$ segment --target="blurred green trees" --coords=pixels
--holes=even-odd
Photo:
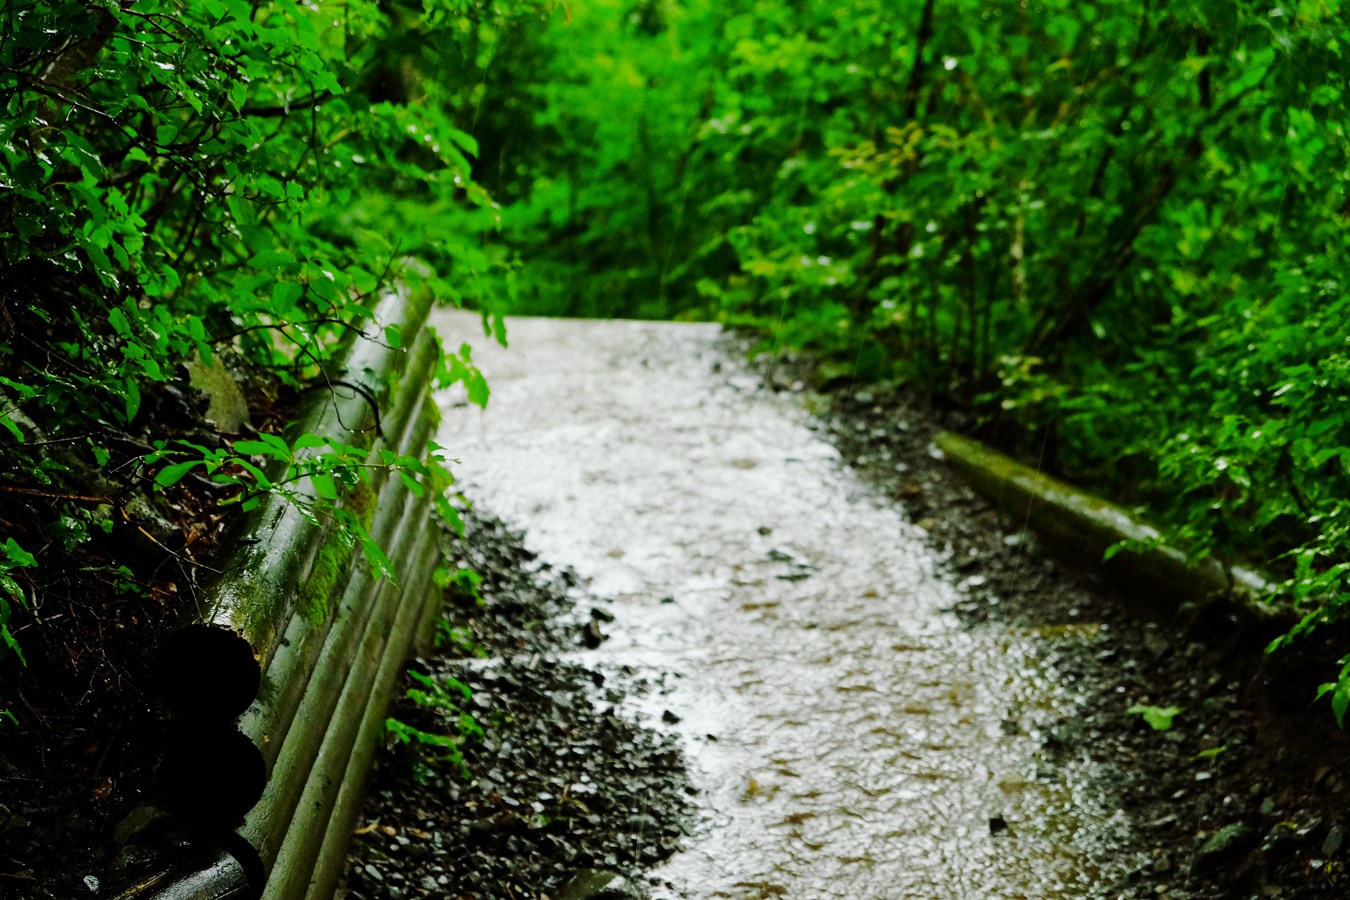
[[[149,492],[168,428],[192,428],[184,363],[195,357],[252,372],[260,395],[283,385],[328,384],[328,357],[338,342],[357,333],[398,346],[399,334],[370,328],[372,296],[402,278],[446,301],[486,305],[506,260],[483,240],[497,227],[497,209],[470,171],[478,144],[470,134],[480,72],[492,57],[493,36],[511,20],[541,15],[539,4],[450,0],[313,0],[5,0],[0,10],[0,489],[7,502],[0,528],[0,653],[20,649],[14,617],[27,607],[26,625],[38,622],[37,569],[59,577],[65,555],[111,530],[135,494]],[[200,464],[228,453],[228,438],[190,434]],[[440,370],[445,379],[476,378],[471,362],[451,353]],[[170,470],[174,482],[195,464],[190,458]],[[237,462],[238,477],[260,471]]]
[[[521,36],[535,50],[529,70],[503,75],[535,112],[518,122],[511,180],[500,187],[505,233],[524,261],[518,304],[525,310],[603,315],[704,316],[758,327],[776,343],[814,348],[838,378],[899,376],[915,387],[972,405],[1005,443],[1048,449],[1046,463],[1150,509],[1196,555],[1246,556],[1275,569],[1312,624],[1337,617],[1350,596],[1350,297],[1347,292],[1350,228],[1350,140],[1347,136],[1350,24],[1339,0],[1299,0],[1287,4],[1061,0],[993,4],[964,0],[805,2],[592,0]]]
[[[36,484],[59,481],[72,458],[106,471],[112,431],[134,431],[144,395],[173,380],[182,357],[235,352],[296,382],[315,375],[335,337],[362,322],[365,297],[416,259],[432,269],[425,281],[443,300],[532,312],[710,318],[760,328],[773,342],[821,352],[827,377],[897,379],[972,407],[1003,443],[1046,448],[1046,463],[1152,510],[1192,552],[1272,566],[1311,626],[1339,617],[1350,596],[1350,303],[1346,289],[1350,164],[1346,98],[1350,28],[1341,0],[1260,3],[918,0],[914,3],[739,0],[393,0],[389,2],[8,0],[0,20],[0,288],[0,434],[6,461]],[[28,558],[20,540],[4,557],[5,595],[17,601]]]

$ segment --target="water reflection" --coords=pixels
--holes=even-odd
[[[1121,873],[1109,861],[1126,836],[1126,820],[1100,797],[1100,778],[1083,760],[1058,758],[1041,739],[1053,723],[1073,714],[1076,698],[1041,662],[1052,642],[1101,640],[1091,627],[1044,633],[968,632],[944,611],[958,595],[920,531],[845,468],[793,400],[760,392],[757,381],[718,349],[715,326],[522,320],[511,324],[512,351],[474,351],[494,390],[490,411],[480,415],[446,394],[443,436],[468,497],[526,532],[531,549],[587,578],[592,592],[615,600],[611,639],[595,653],[604,661],[668,673],[666,692],[644,700],[652,717],[674,721],[691,760],[706,816],[686,848],[659,871],[658,898],[1041,898],[1098,896]],[[449,316],[436,323],[443,333],[475,327]]]

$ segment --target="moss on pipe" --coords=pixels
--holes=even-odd
[[[354,825],[359,814],[367,779],[385,722],[389,706],[403,667],[403,662],[415,640],[426,598],[436,594],[433,575],[434,565],[423,562],[418,569],[419,575],[404,593],[398,620],[374,680],[342,781],[312,866],[305,900],[325,900],[333,895],[344,864]],[[414,558],[435,558],[436,538],[430,537],[418,546],[427,548]]]
[[[242,712],[252,697],[238,685],[251,683],[256,691],[261,672],[278,648],[291,615],[300,607],[317,622],[342,578],[341,556],[351,553],[333,533],[332,523],[316,524],[286,499],[271,495],[258,507],[246,532],[251,539],[238,542],[225,567],[230,574],[208,591],[194,617],[196,624],[173,638],[186,649],[169,657],[162,680],[169,693],[199,712],[228,717]],[[435,361],[435,344],[429,335],[417,333],[426,317],[428,301],[422,293],[411,299],[405,293],[388,295],[375,308],[375,324],[402,322],[405,335],[412,335],[409,352],[374,341],[349,341],[344,378],[363,387],[348,398],[331,394],[318,397],[290,430],[292,434],[308,432],[371,445],[374,454],[379,448],[369,427],[375,423],[370,398],[389,408],[380,430],[392,436],[398,448],[426,391]],[[239,684],[226,684],[219,674],[230,670],[206,648],[194,644],[203,627],[234,635],[257,661]],[[174,691],[179,684],[200,685],[200,691]],[[396,393],[390,386],[390,375],[403,375]],[[312,492],[312,485],[302,481],[296,489],[303,493]],[[379,472],[375,481],[382,482],[389,473]]]
[[[369,691],[368,676],[360,671],[371,646],[382,645],[397,614],[397,599],[403,595],[398,585],[388,581],[368,585],[348,621],[331,631],[308,674],[306,689],[291,721],[267,734],[268,743],[278,747],[271,781],[260,803],[248,814],[240,834],[254,846],[267,867],[272,866],[306,792],[312,795],[318,788],[311,785],[318,760],[330,742],[327,733],[333,729],[355,725],[343,719],[353,714],[343,703],[353,677]],[[415,573],[415,549],[425,543],[425,523],[431,506],[425,501],[409,502],[399,524],[395,542],[400,551],[393,561],[405,578]]]
[[[360,769],[351,769],[354,753],[361,751],[357,744],[370,702],[388,703],[387,686],[382,686],[381,673],[390,667],[401,668],[408,643],[408,634],[415,621],[420,602],[412,603],[408,593],[385,581],[378,602],[393,612],[393,617],[375,627],[368,627],[345,679],[318,752],[273,860],[264,897],[290,899],[303,895],[319,858],[323,840],[334,805],[350,774],[364,774]],[[427,530],[415,545],[412,558],[435,541],[436,535]],[[277,835],[269,830],[258,832],[268,846],[275,844]],[[323,673],[321,667],[316,672],[316,678]],[[271,830],[279,823],[269,823]]]
[[[265,689],[243,717],[239,726],[258,743],[270,767],[274,763],[292,719],[308,687],[316,660],[328,643],[345,642],[354,644],[370,613],[373,579],[366,565],[352,565],[342,586],[332,625],[316,627],[301,614],[294,615],[285,633],[285,639],[269,664],[263,680]],[[404,558],[413,537],[408,534],[409,508],[424,503],[391,479],[377,499],[371,535],[388,553],[397,572],[408,571]],[[434,402],[426,396],[406,436],[406,442],[416,445],[423,443],[434,430],[439,418]]]

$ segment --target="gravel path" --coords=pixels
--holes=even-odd
[[[495,395],[482,415],[446,395],[443,438],[476,513],[460,562],[487,576],[478,594],[449,613],[489,657],[424,661],[425,673],[466,683],[488,737],[465,750],[472,781],[392,752],[385,757],[348,872],[348,897],[590,897],[562,885],[590,869],[623,873],[629,893],[657,898],[1310,897],[1342,896],[1336,774],[1273,756],[1242,697],[1242,679],[1185,637],[1128,615],[1110,591],[1061,566],[946,475],[928,451],[931,415],[845,390],[832,399],[802,391],[789,370],[752,372],[712,326],[520,320],[511,325],[512,350],[474,349]],[[1183,706],[1173,731],[1155,732],[1125,711],[1133,703]],[[407,703],[394,714],[433,729],[425,709]],[[465,334],[470,319],[448,316],[436,324],[443,334]]]

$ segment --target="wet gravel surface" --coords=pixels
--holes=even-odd
[[[1271,635],[1245,628],[1221,607],[1199,612],[1162,607],[1125,584],[1107,584],[1095,574],[1089,561],[1060,559],[953,475],[932,448],[932,436],[943,427],[973,433],[975,425],[958,413],[933,408],[899,386],[857,389],[845,384],[812,399],[838,448],[857,470],[896,499],[944,552],[948,566],[968,590],[955,611],[969,624],[1043,629],[1100,622],[1097,641],[1058,643],[1045,665],[1076,684],[1081,701],[1074,714],[1039,724],[1045,759],[1087,759],[1131,773],[1113,787],[1114,801],[1133,820],[1140,847],[1123,880],[1102,887],[1100,896],[1128,898],[1342,898],[1350,895],[1346,866],[1350,848],[1344,769],[1348,745],[1324,704],[1311,704],[1321,654],[1264,658],[1262,649]],[[809,391],[810,363],[791,359],[759,368],[778,390]],[[1170,731],[1156,731],[1126,709],[1135,704],[1181,708]]]
[[[637,721],[623,704],[632,694],[659,691],[661,685],[639,680],[631,670],[607,671],[585,661],[585,650],[603,640],[609,614],[603,601],[585,595],[572,572],[546,566],[522,546],[521,538],[497,522],[469,516],[466,539],[456,547],[459,566],[482,574],[476,590],[450,591],[443,654],[415,662],[414,671],[463,684],[473,695],[461,705],[485,732],[462,747],[467,779],[455,765],[391,740],[380,756],[339,898],[556,898],[571,882],[576,892],[592,872],[632,877],[671,853],[683,832],[688,785],[680,752],[663,732]],[[397,702],[389,715],[432,734],[453,732],[453,718],[405,698]],[[615,878],[606,897],[634,888]]]
[[[1053,778],[1057,766],[1086,762],[1129,775],[1100,788],[1131,822],[1136,848],[1090,896],[1120,898],[1338,898],[1350,895],[1344,762],[1346,745],[1324,706],[1309,704],[1318,671],[1304,658],[1261,659],[1265,635],[1249,631],[1221,608],[1176,614],[1119,584],[1106,584],[1081,560],[1062,560],[955,478],[930,448],[938,427],[974,430],[960,415],[928,407],[898,387],[812,391],[809,361],[782,360],[759,371],[774,389],[802,394],[847,462],[901,505],[929,535],[963,592],[954,612],[972,628],[1091,629],[1091,640],[1056,641],[1043,665],[1074,687],[1074,707],[1036,716],[1009,706],[1004,726],[1030,735],[1040,746],[1038,777]],[[585,653],[604,639],[609,614],[605,601],[588,596],[570,571],[548,567],[523,548],[520,537],[494,521],[472,519],[458,564],[482,573],[481,604],[461,591],[446,619],[461,635],[441,654],[414,667],[440,680],[450,676],[473,690],[464,707],[484,727],[486,737],[463,747],[470,778],[392,741],[379,763],[339,897],[542,898],[645,895],[644,870],[677,848],[692,816],[681,755],[657,722],[635,721],[625,697],[662,688],[630,671],[605,669]],[[427,731],[446,731],[448,718],[404,699],[390,715]],[[592,869],[622,873],[628,880],[611,894],[587,894],[573,880]],[[1171,730],[1157,731],[1127,710],[1133,704],[1180,707]],[[470,644],[481,646],[486,658],[465,652]]]

